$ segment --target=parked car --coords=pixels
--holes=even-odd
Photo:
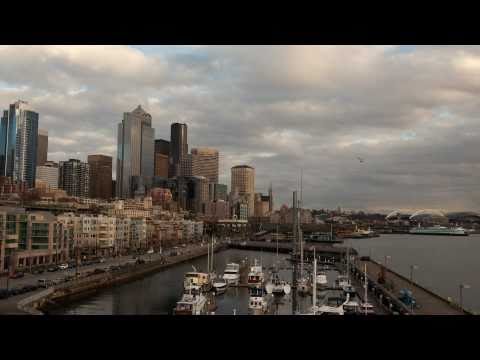
[[[61,264],[58,266],[59,270],[65,270],[69,268],[69,265],[66,263],[62,263],[64,264]]]
[[[28,292],[33,291],[38,289],[38,286],[32,285],[26,285],[22,288],[24,292]]]
[[[107,260],[104,258],[100,258],[99,262],[102,263],[103,263]]]
[[[368,256],[361,256],[360,259],[362,261],[370,261],[370,257]]]
[[[147,252],[147,254],[153,254],[154,252],[154,250],[153,249],[149,249]]]
[[[9,297],[10,295],[10,291],[6,289],[0,289],[0,299],[5,299]]]
[[[99,274],[107,272],[103,269],[97,268],[93,271],[93,274]]]
[[[58,267],[54,266],[51,266],[47,268],[47,271],[50,272],[54,272],[58,271]]]
[[[22,272],[16,272],[10,275],[11,280],[12,279],[15,279],[24,277],[24,273]]]
[[[144,264],[145,262],[145,260],[141,259],[137,259],[136,264]]]
[[[32,274],[41,274],[46,270],[42,267],[38,268],[34,268],[36,269],[32,270]]]

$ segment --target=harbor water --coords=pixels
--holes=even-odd
[[[50,312],[50,314],[57,314],[72,315],[76,314],[89,315],[145,315],[152,314],[163,315],[172,314],[176,303],[180,298],[183,290],[183,279],[186,272],[193,270],[192,265],[198,270],[206,270],[207,258],[206,256],[185,263],[179,264],[168,269],[127,284],[105,290],[91,297],[68,305]],[[235,262],[241,264],[244,259],[249,267],[256,258],[266,268],[273,267],[278,257],[276,253],[230,249],[215,254],[214,261],[214,267],[218,275],[223,274],[226,264],[230,262]],[[237,315],[248,315],[249,292],[247,287],[230,287],[225,294],[217,296],[216,301],[218,307],[214,314],[221,315],[233,315],[234,310]],[[292,314],[292,294],[281,297],[275,297],[272,308],[276,314],[283,315]],[[279,275],[291,284],[292,276],[291,265],[286,254],[279,254]],[[302,312],[311,307],[312,302],[311,297],[297,297],[297,309]],[[336,279],[336,272],[327,272],[330,285]],[[264,270],[266,277],[268,272]]]
[[[480,234],[474,234],[467,236],[444,236],[397,234],[386,234],[376,238],[352,239],[345,242],[357,250],[360,256],[368,256],[380,263],[384,263],[386,255],[390,257],[386,259],[388,267],[410,279],[411,266],[416,265],[418,269],[413,269],[413,281],[444,297],[449,297],[458,302],[460,295],[460,284],[467,284],[471,287],[463,290],[463,304],[465,308],[480,313],[480,252]]]

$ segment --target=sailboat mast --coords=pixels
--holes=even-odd
[[[207,247],[207,272],[210,272],[210,244],[208,240]]]
[[[367,308],[366,304],[368,303],[367,296],[367,290],[368,286],[367,279],[367,265],[365,262],[364,267],[364,279],[365,281],[364,286],[365,290],[364,288],[365,293],[364,295],[365,313],[366,316],[367,314]]]
[[[316,302],[317,298],[316,293],[316,286],[317,268],[317,262],[316,257],[314,257],[313,268],[313,289],[312,294],[313,300],[312,298],[313,306],[313,313],[316,314]],[[315,248],[314,251],[315,253]]]

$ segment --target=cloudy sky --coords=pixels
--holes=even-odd
[[[210,146],[218,148],[222,155],[221,180],[229,185],[231,166],[245,163],[256,167],[256,191],[266,192],[269,182],[273,183],[277,205],[291,201],[291,191],[298,187],[300,169],[303,169],[304,205],[311,208],[336,207],[373,210],[433,208],[447,210],[480,210],[480,47],[440,46],[88,46],[0,46],[0,102],[4,107],[18,99],[27,100],[40,115],[40,127],[49,130],[49,159],[57,161],[73,157],[85,160],[87,154],[100,153],[116,156],[116,126],[124,112],[131,111],[140,103],[152,116],[157,138],[169,138],[169,127],[172,122],[186,122],[189,128],[189,146]]]

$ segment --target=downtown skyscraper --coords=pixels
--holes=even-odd
[[[28,103],[20,100],[9,106],[9,109],[4,111],[0,124],[0,175],[10,177],[19,182],[25,182],[30,188],[34,187],[37,161],[37,150],[38,128],[39,114],[33,111],[28,107]]]
[[[118,126],[117,166],[116,173],[116,196],[120,198],[128,198],[132,197],[134,193],[150,185],[154,172],[154,130],[152,127],[152,119],[151,115],[144,111],[140,105],[136,109],[129,113],[124,113],[123,120]]]
[[[169,176],[170,178],[184,175],[182,169],[182,163],[189,162],[188,156],[187,129],[187,124],[176,123],[172,123],[171,126],[171,139],[170,143],[169,164]],[[188,168],[190,165],[183,164],[183,168]]]

